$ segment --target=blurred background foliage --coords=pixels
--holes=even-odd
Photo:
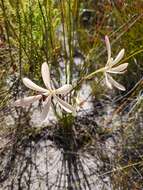
[[[116,159],[111,165],[107,174],[110,174],[113,189],[128,189],[139,190],[143,188],[142,178],[143,178],[142,162],[143,148],[142,130],[143,124],[142,116],[143,110],[143,95],[142,91],[143,85],[143,37],[142,33],[143,29],[143,1],[123,0],[31,0],[1,0],[0,3],[0,87],[0,110],[5,110],[8,106],[10,99],[17,99],[25,89],[23,85],[21,88],[21,77],[26,76],[34,80],[38,84],[42,84],[40,71],[41,65],[44,61],[48,62],[51,68],[51,74],[53,82],[58,86],[63,82],[63,75],[67,82],[77,81],[86,74],[94,71],[94,70],[104,66],[106,62],[107,56],[104,40],[104,36],[108,35],[112,44],[112,49],[113,57],[118,53],[121,48],[125,48],[125,54],[124,61],[129,63],[128,70],[120,80],[127,88],[127,92],[123,93],[115,91],[110,92],[100,83],[95,80],[89,81],[92,88],[92,95],[94,100],[100,100],[103,106],[99,113],[104,113],[102,109],[104,109],[103,97],[111,100],[113,96],[119,95],[119,100],[113,101],[113,107],[116,107],[110,119],[105,119],[105,128],[100,129],[99,137],[103,136],[103,138],[114,134],[120,132],[120,141],[117,147],[120,153],[116,155]],[[114,115],[122,116],[127,114],[124,122],[116,126],[116,122],[112,121]],[[80,59],[78,65],[75,59]],[[108,123],[113,127],[108,129]],[[105,158],[100,155],[104,161]],[[98,108],[95,105],[95,110]],[[105,93],[109,96],[104,95]]]
[[[113,44],[113,56],[123,47],[126,49],[126,61],[131,62],[129,69],[140,67],[139,71],[142,70],[141,62],[142,58],[142,53],[140,53],[143,47],[141,34],[142,28],[142,1],[137,2],[120,0],[114,1],[93,1],[95,0],[87,1],[66,1],[34,0],[30,1],[26,0],[25,1],[15,0],[13,1],[9,0],[7,1],[1,0],[1,45],[11,47],[10,51],[14,50],[18,53],[19,62],[22,62],[22,74],[29,73],[34,77],[36,73],[34,72],[44,60],[49,61],[53,67],[57,66],[59,57],[64,55],[66,60],[67,48],[66,46],[71,46],[72,56],[78,51],[85,57],[90,53],[92,63],[91,67],[98,67],[105,64],[104,58],[107,53],[102,50],[105,46],[104,41],[104,36],[108,34]],[[13,56],[11,56],[11,65],[13,66],[12,70],[19,72],[19,67],[16,59],[15,64]],[[127,58],[130,54],[132,55],[130,59]],[[133,56],[135,52],[139,53]],[[98,60],[100,56],[100,60]]]
[[[125,48],[126,52],[126,56],[124,60],[130,63],[129,67],[123,82],[128,89],[131,89],[142,76],[142,60],[143,42],[141,34],[143,25],[142,13],[143,5],[142,1],[137,2],[120,0],[102,1],[94,1],[96,0],[86,1],[77,0],[67,1],[34,0],[30,1],[10,0],[9,1],[1,0],[1,10],[0,18],[1,28],[0,32],[1,40],[1,63],[2,61],[0,75],[2,79],[1,83],[5,82],[5,79],[11,75],[19,75],[20,78],[28,74],[31,77],[39,83],[41,83],[39,74],[41,64],[43,61],[47,61],[53,69],[53,75],[60,84],[60,76],[64,69],[64,73],[66,76],[66,81],[72,81],[74,71],[76,70],[76,75],[79,78],[92,71],[105,65],[106,61],[106,52],[104,40],[104,35],[109,35],[112,46],[112,52],[114,57],[121,48]],[[76,65],[73,58],[78,57],[83,60],[80,64]],[[3,66],[4,64],[8,71],[7,73]],[[93,92],[97,90],[93,88]]]

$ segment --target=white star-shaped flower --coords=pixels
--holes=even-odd
[[[110,74],[120,74],[124,73],[128,65],[128,63],[124,63],[120,65],[116,66],[115,65],[120,62],[120,61],[123,57],[125,52],[125,50],[123,49],[119,52],[115,59],[114,60],[111,56],[111,47],[110,42],[108,36],[105,36],[105,41],[107,49],[108,57],[107,63],[106,63],[104,72],[105,76],[105,80],[108,87],[111,89],[113,88],[113,86],[123,91],[126,90],[124,86],[120,84],[116,81],[114,80]]]
[[[47,88],[43,88],[37,85],[27,78],[23,78],[23,81],[24,85],[33,90],[40,92],[40,94],[38,95],[26,97],[23,98],[15,101],[14,104],[16,106],[25,106],[29,105],[34,102],[38,100],[42,99],[43,96],[47,98],[46,99],[44,102],[44,107],[42,113],[42,119],[45,120],[47,119],[48,112],[51,104],[51,100],[53,97],[55,101],[59,104],[61,108],[65,110],[66,112],[75,114],[75,109],[69,104],[60,98],[59,99],[59,95],[64,95],[64,96],[72,89],[72,85],[68,84],[66,84],[56,90],[51,84],[51,82],[49,68],[46,62],[42,64],[41,71],[42,76],[44,83]]]

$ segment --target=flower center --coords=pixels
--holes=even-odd
[[[53,95],[55,95],[56,91],[57,90],[50,90],[50,94]]]

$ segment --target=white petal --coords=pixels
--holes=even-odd
[[[51,103],[51,97],[53,96],[49,95],[46,99],[44,103],[44,107],[41,115],[42,120],[47,120],[47,118],[49,110]]]
[[[27,106],[36,101],[41,99],[42,97],[42,95],[38,95],[36,96],[31,96],[19,99],[15,101],[13,105],[16,106]]]
[[[108,55],[108,61],[107,61],[108,63],[111,57],[111,48],[109,39],[107,35],[105,37],[105,41]]]
[[[112,89],[112,85],[109,80],[108,78],[108,74],[106,72],[105,74],[105,81],[107,86],[111,89]]]
[[[124,73],[126,68],[127,68],[128,64],[129,63],[126,63],[122,64],[116,67],[114,67],[106,71],[109,73],[121,74]]]
[[[123,48],[118,54],[114,60],[113,61],[111,65],[112,66],[116,64],[123,58],[125,51]]]
[[[49,68],[46,62],[45,61],[42,65],[41,70],[42,77],[45,85],[49,90],[51,90],[51,86],[50,82],[51,78],[50,80],[50,75]]]
[[[72,85],[68,84],[66,84],[61,87],[57,89],[56,90],[56,94],[66,94],[72,89]]]
[[[23,81],[24,85],[33,90],[41,92],[47,92],[48,90],[41,87],[40,87],[34,83],[29,79],[27,78],[23,78]]]
[[[67,112],[69,113],[73,113],[75,116],[75,112],[76,112],[74,108],[69,104],[58,97],[56,96],[53,97],[57,100],[57,102],[61,107],[63,109]]]
[[[108,78],[109,80],[112,85],[120,90],[125,91],[126,90],[125,87],[116,81],[109,75],[108,74]]]

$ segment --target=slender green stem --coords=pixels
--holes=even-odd
[[[71,15],[72,17],[71,12],[71,4],[70,0],[66,3],[68,3],[67,7],[68,5],[67,11],[68,9],[68,16],[67,14],[68,19],[69,19],[67,24],[68,38],[69,55],[69,61],[67,67],[67,69],[68,81],[66,82],[71,83],[72,79],[72,70],[73,64],[72,49],[72,39],[73,41],[72,36],[72,26]]]
[[[22,76],[22,44],[21,46],[22,42],[22,28],[21,17],[20,13],[21,15],[20,8],[19,1],[17,0],[16,5],[16,12],[18,20],[19,30],[19,67],[20,79]]]
[[[43,20],[44,27],[45,33],[45,41],[46,51],[44,51],[45,53],[47,63],[49,59],[49,53],[48,48],[49,50],[48,45],[48,34],[47,27],[48,29],[46,19],[44,14],[42,6],[40,0],[38,0],[39,7]]]
[[[65,52],[65,57],[67,58],[66,43],[66,37],[65,22],[65,13],[64,15],[65,11],[65,8],[63,0],[60,0],[60,6],[61,20],[62,27],[63,41],[64,51],[65,49],[64,54]],[[65,65],[66,71],[65,69],[66,80],[66,84],[67,82],[67,77],[68,79],[67,74],[67,59],[65,59]]]
[[[101,72],[104,72],[105,71],[105,67],[103,67],[95,71],[84,77],[83,76],[84,80],[92,79],[90,78],[94,77],[97,73]]]
[[[6,13],[6,9],[4,0],[1,1],[1,6],[3,13],[4,18],[4,22],[5,26],[7,39],[9,48],[9,53],[11,60],[11,65],[13,65],[14,59],[13,61],[12,51],[12,47],[11,49],[12,45],[11,47],[10,36],[9,23],[7,14]]]
[[[84,78],[83,76],[79,81],[78,80],[75,86],[73,87],[69,93],[70,93],[76,89],[85,81],[90,79],[96,75],[97,73],[104,72],[105,71],[105,67],[103,67],[93,72],[88,75],[87,74]]]

